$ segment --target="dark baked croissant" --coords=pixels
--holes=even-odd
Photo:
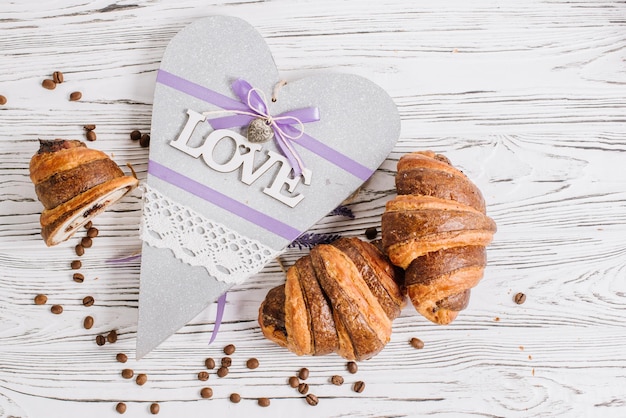
[[[417,311],[433,322],[446,325],[455,319],[459,311],[467,307],[471,288],[477,285],[482,277],[486,261],[485,246],[490,243],[496,230],[495,222],[485,214],[485,202],[479,189],[460,171],[453,167],[448,159],[441,155],[428,151],[406,154],[399,160],[396,178],[397,197],[387,203],[381,226],[383,247],[393,264],[405,269],[405,284],[409,297]]]
[[[370,358],[382,350],[390,338],[392,320],[398,316],[405,302],[405,297],[396,281],[395,270],[383,254],[373,245],[355,238],[342,238],[331,244],[322,244],[313,248],[310,254],[299,259],[287,272],[286,283],[270,290],[259,310],[259,323],[264,334],[267,338],[299,355],[321,355],[336,352],[346,359],[359,360]]]
[[[42,213],[40,219],[44,241],[50,247],[70,238],[76,230],[138,185],[138,180],[131,176],[125,176],[121,169],[103,152],[87,148],[83,142],[76,140],[66,140],[58,139],[51,141],[40,140],[40,148],[30,161],[30,177],[35,186],[36,195],[45,208]]]

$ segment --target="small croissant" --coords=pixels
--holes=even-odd
[[[452,166],[446,157],[429,151],[406,154],[399,160],[396,178],[397,197],[387,203],[381,222],[382,245],[392,263],[405,269],[405,284],[408,295],[417,311],[432,322],[439,324],[448,324],[456,318],[459,311],[465,309],[469,301],[470,291],[482,279],[486,261],[485,246],[490,243],[496,230],[496,224],[486,213],[485,202],[479,189],[460,171]]]
[[[370,358],[382,350],[390,338],[392,321],[398,316],[405,303],[405,296],[396,281],[395,269],[381,252],[373,245],[355,238],[342,238],[330,244],[319,244],[311,250],[310,254],[299,259],[287,272],[286,283],[269,291],[259,310],[259,322],[264,336],[298,355],[322,355],[336,352],[348,360],[362,360]]]

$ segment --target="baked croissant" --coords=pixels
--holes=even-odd
[[[346,359],[359,360],[370,358],[382,350],[390,338],[392,321],[398,316],[405,303],[405,296],[396,281],[395,269],[376,247],[357,238],[342,238],[330,244],[320,244],[313,248],[308,255],[301,258],[287,271],[286,283],[270,290],[260,308],[258,320],[264,336],[298,355],[322,355],[336,352]]]
[[[138,180],[131,176],[125,176],[121,169],[103,152],[87,148],[83,142],[76,140],[66,140],[58,139],[52,141],[40,140],[40,148],[30,161],[30,177],[35,186],[35,190],[38,198],[44,206],[40,219],[42,229],[41,233],[47,246],[53,246],[70,238],[76,230],[138,185]]]
[[[387,204],[381,222],[382,245],[392,263],[405,269],[405,284],[409,297],[417,311],[431,321],[440,324],[448,324],[467,306],[471,288],[477,285],[482,277],[486,261],[486,247],[491,241],[497,225],[486,215],[485,202],[479,189],[460,171],[453,167],[448,159],[441,155],[427,151],[407,154],[399,160],[396,181],[398,196]]]

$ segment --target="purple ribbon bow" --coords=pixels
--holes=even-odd
[[[304,123],[314,122],[320,120],[318,107],[303,108],[285,112],[275,116],[270,115],[268,106],[262,91],[253,87],[246,81],[240,78],[234,81],[231,86],[243,105],[225,109],[237,114],[208,120],[206,121],[215,129],[224,129],[248,125],[254,119],[263,119],[272,127],[278,147],[288,160],[293,168],[296,175],[300,175],[304,168],[304,164],[291,143],[304,135],[303,127]]]

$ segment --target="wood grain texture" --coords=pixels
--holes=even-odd
[[[0,417],[116,417],[115,403],[126,401],[129,416],[149,416],[149,403],[159,401],[162,417],[199,416],[443,416],[535,417],[540,416],[626,416],[626,139],[626,3],[615,1],[386,1],[248,2],[61,0],[53,2],[3,2],[0,6],[0,93],[9,100],[0,110]],[[427,148],[445,154],[482,188],[491,215],[499,229],[488,251],[489,262],[484,280],[473,290],[470,305],[450,327],[429,324],[409,306],[395,322],[392,340],[381,354],[361,365],[357,375],[348,374],[340,357],[299,358],[264,339],[256,322],[257,310],[267,291],[285,279],[277,261],[229,293],[225,319],[215,344],[207,347],[216,311],[212,306],[140,362],[116,363],[115,354],[122,351],[133,357],[136,332],[139,262],[107,262],[139,251],[140,192],[135,192],[95,220],[101,234],[82,258],[85,283],[74,283],[69,265],[78,238],[55,248],[46,248],[39,234],[40,205],[28,176],[28,164],[40,138],[84,138],[83,124],[95,123],[98,140],[88,145],[109,153],[123,168],[128,161],[145,180],[148,152],[127,137],[133,128],[149,133],[153,87],[161,55],[170,38],[185,25],[210,14],[227,14],[247,19],[265,37],[284,79],[295,79],[321,71],[353,73],[367,77],[389,91],[402,116],[402,135],[394,151],[348,205],[357,217],[326,216],[311,231],[361,237],[367,227],[378,227],[385,203],[394,196],[395,163],[404,153]],[[207,383],[195,378],[209,355],[219,361],[223,345],[237,344],[230,375],[220,380],[213,371]],[[308,383],[321,402],[312,408],[285,382],[304,365],[312,371]],[[120,377],[124,366],[149,375],[143,388]],[[41,81],[62,70],[66,81],[51,91],[41,88]],[[119,342],[98,347],[94,337],[117,329]],[[281,257],[287,267],[307,251],[294,248]],[[347,382],[338,388],[327,383],[332,374],[342,374]],[[213,388],[214,398],[203,401],[198,393],[205,384]],[[425,341],[424,350],[414,350],[407,342],[413,336]],[[249,357],[257,357],[262,365],[252,372],[244,367]],[[364,393],[353,393],[350,385],[358,379],[367,383]],[[48,305],[36,306],[32,300],[37,293],[47,293]],[[95,306],[86,309],[80,302],[86,294],[95,297]],[[86,314],[96,318],[89,332],[81,327]],[[516,291],[528,294],[523,306],[512,302]],[[271,397],[270,408],[257,407],[256,397]],[[244,398],[237,406],[227,400],[232,391]],[[63,304],[63,315],[51,315],[50,305]],[[70,103],[68,95],[79,90],[83,100]]]

